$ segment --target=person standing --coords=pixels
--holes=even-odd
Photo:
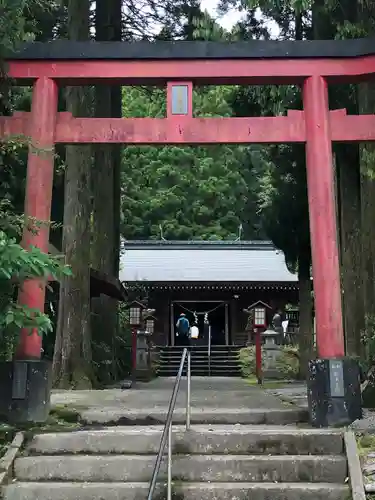
[[[181,313],[179,318],[176,324],[178,340],[178,344],[182,346],[190,346],[190,323],[188,319],[184,313]]]
[[[199,329],[196,323],[194,322],[190,330],[190,334],[191,342],[194,344],[192,345],[197,345],[199,337]]]
[[[272,322],[273,329],[279,334],[279,338],[277,340],[277,344],[281,344],[283,340],[284,336],[284,332],[282,324],[282,312],[279,308],[273,317]]]

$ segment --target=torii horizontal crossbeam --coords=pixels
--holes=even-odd
[[[75,144],[80,143],[113,143],[155,145],[178,144],[197,145],[204,144],[295,143],[306,143],[306,129],[304,111],[289,111],[288,116],[270,117],[226,118],[193,118],[189,117],[151,118],[73,118],[70,113],[58,113],[54,139],[55,143]],[[356,142],[375,141],[375,115],[347,115],[345,110],[330,111],[331,133],[331,140],[335,142]],[[30,113],[17,113],[12,117],[0,117],[0,138],[19,136],[27,138],[32,136]]]

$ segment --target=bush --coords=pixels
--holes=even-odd
[[[289,346],[283,346],[281,349],[281,353],[276,364],[276,368],[280,374],[280,379],[289,380],[298,378],[299,370],[299,357],[297,348]],[[240,362],[242,377],[247,378],[252,377],[256,375],[255,350],[255,346],[250,346],[240,350]]]
[[[22,287],[23,282],[30,279],[38,278],[47,283],[49,276],[56,279],[62,276],[71,274],[70,268],[64,265],[58,257],[51,256],[32,246],[27,250],[22,247],[19,242],[20,236],[24,228],[24,217],[15,216],[10,210],[6,202],[0,201],[0,360],[9,360],[12,356],[15,342],[21,329],[27,329],[31,332],[35,327],[41,336],[53,330],[50,318],[41,311],[29,308],[17,303],[16,299],[18,287]],[[32,226],[32,231],[38,231],[37,223],[33,221]],[[32,223],[28,222],[28,228]]]

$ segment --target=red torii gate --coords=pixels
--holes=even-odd
[[[21,85],[34,84],[31,112],[0,118],[0,136],[5,137],[20,133],[30,137],[33,146],[43,149],[43,154],[29,153],[26,188],[25,215],[41,220],[50,220],[54,164],[53,149],[55,144],[102,143],[146,144],[193,144],[306,143],[307,172],[318,353],[322,359],[342,358],[345,354],[342,313],[332,157],[332,142],[375,141],[375,115],[348,116],[345,110],[329,111],[328,88],[329,83],[357,82],[374,76],[375,70],[375,50],[371,38],[346,41],[325,41],[281,42],[255,41],[232,43],[197,42],[111,43],[58,41],[46,44],[38,43],[28,45],[8,60],[8,75]],[[58,87],[68,85],[105,83],[127,85],[167,85],[167,118],[76,118],[65,112],[57,113]],[[231,118],[193,118],[192,86],[211,84],[301,84],[303,91],[303,111],[291,110],[286,116]],[[24,286],[19,298],[21,303],[43,310],[45,293],[39,282],[30,280]],[[18,359],[40,358],[41,339],[37,334],[24,332],[21,336]],[[47,252],[49,230],[45,226],[37,234],[25,233],[23,242],[26,247],[32,244]]]

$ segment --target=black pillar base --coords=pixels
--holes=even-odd
[[[339,359],[317,359],[309,362],[308,390],[308,401],[310,422],[312,426],[317,427],[342,426],[348,425],[354,421],[362,418],[362,404],[361,399],[359,367],[357,362],[348,358],[341,358]]]
[[[19,360],[10,362],[0,362],[0,417],[10,423],[26,423],[30,422],[41,423],[46,421],[48,417],[50,409],[51,377],[51,363],[44,360]]]

